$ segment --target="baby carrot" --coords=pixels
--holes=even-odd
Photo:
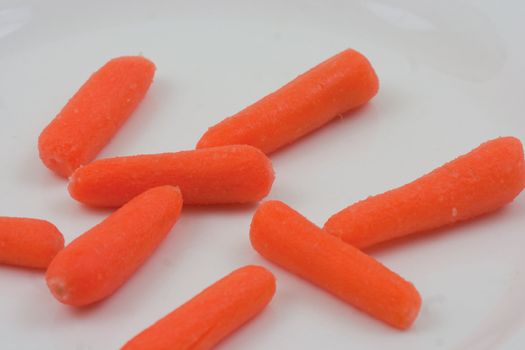
[[[40,157],[46,166],[60,176],[67,177],[78,167],[93,160],[99,152],[110,140],[135,109],[146,93],[152,81],[155,69],[154,64],[145,58],[138,56],[130,56],[112,59],[90,77],[49,125],[42,132],[39,139],[39,147]]]
[[[250,237],[252,245],[262,256],[325,289],[361,310],[384,322],[400,329],[406,329],[413,323],[420,309],[421,299],[416,289],[409,283],[374,259],[355,248],[326,233],[282,202],[276,201],[268,201],[259,206],[251,222]]]
[[[27,218],[0,217],[0,263],[19,266],[41,269],[46,269],[51,261],[55,256],[64,246],[64,239],[62,235],[54,225],[47,221],[43,220]]]
[[[357,51],[348,49],[323,62],[276,91],[234,115],[209,128],[198,142],[197,148],[202,148],[233,144],[247,144],[257,147],[268,154],[288,144],[320,127],[338,115],[364,104],[376,94],[378,89],[378,79],[372,67],[367,59]]]
[[[179,185],[186,204],[242,203],[256,201],[267,195],[271,188],[274,177],[271,161],[259,150],[247,145],[234,145],[200,150],[114,158],[99,160],[79,169],[72,175],[68,190],[72,197],[83,203],[95,206],[120,206],[135,196],[149,188],[161,185]]]
[[[121,350],[184,350],[188,349],[197,350],[204,350],[209,349],[264,309],[275,293],[275,279],[272,273],[262,267],[253,265],[239,268],[212,285],[129,341]]]
[[[512,137],[503,137],[486,142],[470,152],[436,169],[424,176],[406,185],[366,199],[350,206],[332,216],[324,225],[324,230],[359,248],[365,248],[384,241],[418,232],[430,230],[481,215],[495,210],[512,201],[522,190],[525,184],[525,170],[523,150],[520,140]]]
[[[180,213],[182,204],[182,197],[177,187],[164,186],[152,189],[143,193],[129,202],[100,223],[76,239],[58,254],[49,266],[46,276],[48,286],[53,295],[62,303],[77,306],[81,306],[96,302],[111,295],[138,269],[153,252],[174,225]]]

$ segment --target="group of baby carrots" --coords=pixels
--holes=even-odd
[[[267,155],[320,127],[335,117],[366,103],[378,92],[378,79],[368,60],[359,52],[348,49],[328,59],[264,98],[208,129],[198,142],[195,150],[93,160],[143,99],[153,80],[155,65],[144,57],[121,57],[111,60],[90,77],[40,135],[38,147],[43,163],[58,175],[69,178],[69,192],[74,199],[91,206],[119,208],[111,215],[64,247],[64,239],[55,226],[43,219],[0,217],[0,263],[45,269],[47,285],[56,299],[64,304],[79,307],[94,303],[110,296],[143,264],[174,226],[184,204],[203,205],[256,202],[268,195],[274,179],[272,165]],[[522,143],[514,137],[502,137],[490,141],[406,185],[360,201],[334,214],[321,229],[281,201],[268,201],[260,205],[254,215],[249,230],[252,247],[267,259],[321,287],[364,312],[399,329],[408,329],[418,315],[422,300],[414,286],[361,250],[391,239],[433,229],[494,211],[512,201],[525,187],[525,167]],[[263,309],[273,297],[276,287],[275,277],[264,267],[249,265],[240,268],[218,281],[129,341],[122,350],[209,349]]]

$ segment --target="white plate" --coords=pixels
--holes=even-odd
[[[0,215],[39,217],[55,222],[69,241],[104,218],[110,212],[85,208],[69,198],[65,181],[52,175],[38,160],[36,144],[39,133],[89,75],[111,57],[128,54],[143,54],[157,63],[156,79],[143,105],[99,157],[191,149],[206,128],[273,90],[320,61],[350,46],[369,56],[381,80],[381,91],[369,106],[333,123],[272,156],[277,176],[270,198],[283,200],[320,225],[332,213],[357,200],[407,182],[491,138],[511,134],[525,140],[524,97],[525,58],[523,21],[524,1],[464,1],[258,1],[194,1],[20,1],[2,0],[0,7],[0,179]],[[221,344],[219,349],[451,349],[523,349],[525,345],[525,255],[525,194],[503,211],[471,222],[371,252],[375,257],[416,285],[425,300],[419,318],[412,329],[402,333],[374,320],[319,289],[264,260],[249,245],[248,228],[255,206],[185,208],[180,221],[154,256],[109,300],[84,310],[74,310],[56,302],[46,288],[42,273],[0,266],[0,348],[10,350],[115,349],[139,331],[233,269],[252,262],[272,269],[278,279],[278,293],[266,311]]]

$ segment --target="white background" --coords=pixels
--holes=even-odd
[[[269,198],[282,200],[320,225],[335,212],[357,200],[403,184],[494,137],[511,134],[525,140],[524,100],[525,54],[523,43],[525,6],[523,1],[334,1],[88,1],[0,1],[0,215],[38,217],[55,222],[68,242],[107,216],[111,211],[88,209],[69,198],[64,180],[54,176],[39,161],[36,146],[38,135],[87,77],[111,57],[142,53],[157,64],[156,78],[143,104],[99,157],[191,149],[209,126],[269,93],[315,64],[350,46],[369,56],[381,80],[380,94],[365,108],[338,119],[308,137],[272,155],[277,178]],[[181,219],[153,257],[111,299],[79,311],[60,304],[49,294],[41,272],[0,266],[0,349],[79,350],[116,349],[132,336],[216,280],[240,266],[255,263],[271,268],[278,280],[278,292],[266,311],[221,344],[218,349],[406,349],[523,349],[525,345],[525,255],[525,194],[503,210],[475,221],[371,250],[371,254],[416,285],[424,300],[420,316],[411,330],[402,333],[374,320],[319,289],[264,260],[249,246],[248,225],[256,206],[185,207]]]

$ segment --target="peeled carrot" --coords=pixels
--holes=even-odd
[[[378,92],[378,79],[370,63],[363,55],[356,51],[348,49],[323,62],[276,91],[234,115],[209,128],[197,143],[197,148],[202,148],[233,144],[248,144],[256,147],[268,154],[288,144],[320,127],[335,117],[367,102]]]
[[[275,279],[271,272],[260,266],[246,266],[236,270],[212,285],[184,304],[142,332],[127,343],[121,350],[202,350],[209,349],[264,309],[275,293]]]
[[[64,247],[64,238],[57,228],[49,222],[44,220],[27,218],[0,217],[0,263],[19,266],[41,269],[45,269],[58,252]]]
[[[495,210],[512,201],[523,190],[525,183],[525,168],[522,144],[518,139],[511,137],[503,137],[486,142],[470,152],[438,168],[426,175],[406,185],[355,203],[332,216],[324,225],[324,230],[359,248],[365,248],[395,238],[436,228],[472,218]]]
[[[62,303],[77,306],[83,306],[104,299],[112,294],[138,269],[153,252],[174,225],[180,213],[182,205],[182,197],[178,188],[170,186],[164,186],[152,189],[143,193],[129,202],[100,223],[76,239],[58,254],[49,266],[46,276],[48,286],[53,295]]]
[[[400,329],[406,329],[413,323],[420,309],[421,299],[417,291],[412,284],[406,281],[374,259],[357,249],[326,233],[291,208],[279,201],[268,201],[258,207],[251,224],[250,237],[252,245],[261,255],[300,276],[329,291],[350,304],[380,320]]]
[[[39,147],[40,157],[46,166],[59,175],[67,177],[78,167],[93,160],[100,151],[110,140],[135,109],[146,93],[152,81],[155,69],[154,63],[139,55],[112,59],[90,77],[49,125],[42,132],[39,139]]]
[[[267,195],[271,188],[274,177],[271,161],[258,149],[245,145],[234,145],[200,150],[114,158],[99,160],[79,169],[72,175],[68,190],[72,197],[83,203],[95,206],[120,206],[138,194],[152,187],[171,184],[179,186],[186,204],[242,203],[256,201]]]

